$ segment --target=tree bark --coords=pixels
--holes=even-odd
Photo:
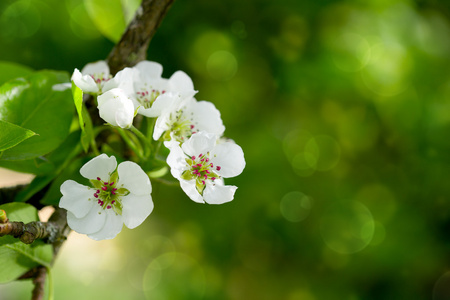
[[[167,12],[175,0],[143,0],[133,19],[127,28],[120,41],[115,46],[110,53],[107,59],[108,64],[110,68],[110,73],[113,75],[119,71],[126,67],[132,67],[141,61],[146,59],[147,51],[150,41],[158,28]]]

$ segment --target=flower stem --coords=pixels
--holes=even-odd
[[[143,160],[144,158],[143,154],[142,147],[140,144],[136,144],[127,134],[124,129],[123,129],[119,127],[114,128],[116,129],[119,134],[125,142],[130,148],[139,158],[139,159]]]
[[[139,138],[140,138],[144,145],[144,156],[147,157],[150,155],[151,151],[151,146],[149,141],[145,135],[142,132],[132,125],[130,128],[131,131]]]

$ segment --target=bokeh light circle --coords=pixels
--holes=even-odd
[[[331,249],[342,254],[348,254],[355,253],[364,249],[371,241],[373,237],[375,227],[374,220],[370,211],[366,206],[358,202],[355,201],[344,204],[334,204],[326,210],[320,222],[320,231],[325,244]]]
[[[238,64],[236,59],[234,55],[228,51],[221,50],[215,52],[210,55],[207,61],[206,65],[209,75],[216,80],[220,80],[225,81],[231,79],[236,73],[238,68]]]
[[[319,135],[309,140],[305,146],[305,153],[308,153],[307,161],[311,164],[311,166],[320,171],[327,171],[331,169],[336,166],[339,161],[340,157],[341,151],[340,147],[336,140],[329,136],[325,135]]]
[[[291,222],[299,222],[305,219],[309,214],[311,210],[313,203],[311,198],[300,192],[296,191],[286,194],[281,200],[280,205],[280,211],[283,217],[287,220]]]
[[[144,293],[147,299],[200,299],[204,296],[206,287],[206,281],[205,272],[198,262],[188,255],[178,252],[171,252],[159,256],[150,263],[145,271],[142,282]]]

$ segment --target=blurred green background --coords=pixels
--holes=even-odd
[[[190,1],[176,0],[149,47],[148,59],[163,64],[165,78],[180,69],[188,73],[199,91],[196,99],[212,101],[221,112],[227,135],[244,148],[247,165],[242,175],[226,181],[239,186],[233,202],[219,206],[202,205],[192,202],[179,188],[153,183],[154,211],[144,224],[134,230],[125,229],[115,240],[98,243],[72,233],[53,269],[55,299],[284,299],[290,300],[450,299],[450,186],[448,176],[450,169],[450,2],[443,0],[358,0],[340,1],[256,0]],[[115,11],[118,1],[60,0],[1,0],[0,5],[0,60],[20,63],[37,70],[46,68],[72,72],[75,67],[81,69],[86,63],[106,58],[125,19],[102,14]],[[0,286],[0,299],[30,299],[31,282],[16,282]],[[137,1],[121,1],[125,7],[133,7]]]

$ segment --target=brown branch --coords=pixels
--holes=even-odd
[[[40,300],[44,299],[45,289],[46,269],[45,267],[41,266],[37,267],[37,271],[35,276],[33,280],[34,287],[32,291],[32,300]]]
[[[117,43],[108,56],[107,61],[110,68],[110,73],[113,75],[124,68],[133,66],[139,62],[146,59],[147,51],[150,41],[158,28],[167,12],[175,0],[143,0],[133,19],[122,36],[121,40]]]
[[[57,208],[48,222],[44,222],[36,221],[25,224],[22,222],[9,222],[5,212],[3,211],[0,212],[0,236],[10,235],[21,240],[24,244],[30,244],[39,239],[48,239],[48,242],[53,244],[66,237],[65,233],[67,229],[66,214],[65,209]]]

